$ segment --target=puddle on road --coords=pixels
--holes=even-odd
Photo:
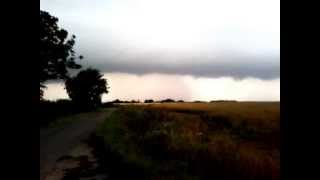
[[[105,180],[109,178],[105,173],[101,173],[97,160],[94,155],[93,152],[94,149],[89,145],[89,140],[83,142],[72,150],[71,152],[64,156],[59,158],[56,162],[54,170],[43,180]]]

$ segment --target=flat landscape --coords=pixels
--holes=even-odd
[[[120,105],[112,108],[103,108],[95,112],[72,115],[67,118],[61,118],[47,129],[40,132],[40,162],[41,166],[40,173],[41,179],[85,179],[91,177],[106,179],[148,179],[152,180],[163,179],[280,179],[280,102],[214,102],[212,103],[148,103]],[[77,154],[71,152],[82,152]],[[95,159],[93,162],[88,159]]]
[[[108,165],[111,175],[115,172],[127,172],[122,174],[114,174],[114,177],[128,178],[132,177],[144,179],[265,179],[280,179],[280,154],[279,150],[280,128],[280,102],[217,102],[215,103],[172,103],[152,104],[137,106],[128,105],[119,107],[98,129],[98,136],[102,137],[108,152],[119,158],[115,160],[119,166]]]
[[[126,0],[90,1],[63,1],[41,0],[40,7],[40,54],[39,61],[40,89],[39,94],[40,102],[38,111],[40,132],[40,180],[220,180],[280,180],[280,5],[279,0],[256,1],[252,0],[203,1],[189,0],[144,0],[132,1]]]

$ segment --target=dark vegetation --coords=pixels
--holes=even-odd
[[[103,77],[102,73],[101,75],[98,70],[92,69],[88,69],[79,72],[76,76],[72,78],[68,78],[65,84],[66,84],[66,89],[69,96],[72,100],[79,108],[86,109],[93,109],[102,106],[101,97],[103,93],[108,93],[107,81],[101,77]]]
[[[115,104],[111,102],[105,102],[103,103],[102,103],[101,107],[105,108],[112,107],[116,107],[116,104]]]
[[[102,103],[99,107],[89,109],[85,109],[81,107],[80,107],[72,101],[68,99],[61,99],[56,101],[52,101],[44,100],[40,101],[39,112],[39,122],[40,128],[43,127],[48,127],[48,125],[55,123],[57,119],[64,117],[82,113],[86,112],[90,112],[99,110],[101,108],[109,108],[116,107],[117,105],[111,102]]]
[[[68,33],[65,29],[58,27],[58,18],[52,16],[47,12],[40,10],[40,56],[39,60],[40,66],[40,113],[40,127],[46,126],[59,117],[81,112],[90,111],[102,107],[101,97],[103,93],[108,93],[108,88],[106,79],[103,79],[99,71],[95,69],[91,69],[81,70],[75,77],[71,77],[69,70],[76,70],[82,67],[75,61],[78,59],[82,59],[82,56],[76,57],[73,47],[75,43],[75,34],[68,38]],[[43,99],[46,80],[57,80],[57,79],[65,81],[66,89],[69,96],[72,101],[66,100],[61,100],[54,102],[47,101]]]
[[[43,100],[41,102],[40,100],[39,113],[39,117],[40,123],[39,121],[40,127],[42,127],[47,126],[56,119],[60,117],[71,115],[80,112],[75,107],[72,101],[68,100],[49,101]]]
[[[151,99],[147,99],[143,102],[146,103],[153,103],[155,101]]]
[[[183,113],[171,107],[167,108],[147,106],[143,107],[134,107],[132,106],[122,107],[112,114],[111,116],[98,131],[98,136],[103,137],[105,152],[101,154],[111,154],[116,160],[118,166],[107,165],[114,174],[112,179],[116,179],[123,176],[140,179],[262,179],[280,179],[279,154],[279,139],[280,135],[279,124],[279,115],[277,109],[277,104],[265,105],[266,106],[242,104],[245,109],[236,116],[224,114],[223,112],[218,112],[213,109],[209,110],[203,109],[202,111],[198,110],[193,111],[189,108],[185,108]],[[263,114],[268,121],[259,122],[259,115],[255,115],[256,111],[267,111]],[[256,106],[254,110],[246,109],[249,106]],[[248,111],[248,115],[240,113]],[[235,109],[240,107],[230,107]],[[107,159],[105,163],[108,164]]]
[[[82,59],[82,56],[76,57],[73,47],[75,43],[75,35],[72,35],[69,39],[68,32],[64,29],[60,28],[57,24],[59,19],[53,16],[52,16],[47,12],[40,10],[40,56],[39,60],[40,66],[40,99],[42,99],[43,93],[45,87],[45,81],[55,79],[60,79],[64,80],[69,77],[68,69],[78,69],[82,67],[76,63],[76,58]]]
[[[208,103],[206,101],[202,101],[196,100],[197,101],[193,101],[193,103]]]
[[[161,100],[160,103],[172,103],[176,101],[174,100],[169,98],[167,99]]]
[[[114,100],[109,103],[119,104],[120,103],[140,103],[140,101],[138,100],[133,100],[129,101],[117,99]]]
[[[234,100],[213,100],[209,102],[211,103],[215,103],[228,102],[238,102]]]

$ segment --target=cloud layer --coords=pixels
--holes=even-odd
[[[241,79],[250,77],[258,79],[278,79],[280,75],[280,0],[226,0],[222,1],[210,0],[137,0],[133,1],[129,0],[88,1],[80,0],[40,0],[41,9],[46,10],[59,18],[59,24],[77,37],[76,46],[76,51],[85,57],[82,63],[85,67],[91,66],[99,69],[103,72],[119,72],[135,74],[162,73],[184,75],[191,75],[195,77],[209,77],[213,78],[226,77]]]
[[[238,57],[223,60],[219,59],[216,62],[214,58],[213,61],[194,58],[184,58],[184,61],[180,61],[176,59],[168,60],[169,58],[162,57],[159,54],[159,57],[150,56],[149,58],[145,57],[128,57],[124,60],[120,58],[116,61],[112,59],[106,60],[92,60],[90,65],[83,63],[85,67],[90,66],[98,69],[104,72],[118,72],[136,74],[140,75],[154,73],[174,74],[181,75],[191,75],[197,77],[210,77],[214,78],[221,77],[232,77],[236,79],[241,79],[251,77],[262,79],[275,79],[280,77],[280,65],[277,57],[266,57],[265,61],[261,58],[259,63],[255,62],[255,59],[242,59]]]

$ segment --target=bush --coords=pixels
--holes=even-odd
[[[212,103],[226,103],[224,102],[235,103],[239,101],[234,100],[213,100],[209,102]]]
[[[206,101],[202,101],[196,100],[197,101],[193,101],[193,103],[208,103]]]
[[[159,102],[164,103],[171,103],[176,102],[172,99],[164,99],[166,100],[162,100]]]
[[[49,101],[45,100],[40,101],[39,109],[40,121],[39,123],[41,128],[48,125],[52,122],[59,117],[74,114],[78,112],[73,103],[69,100],[62,99],[62,100],[53,101]]]
[[[104,104],[103,102],[101,106],[105,108],[110,107],[115,107],[115,105],[111,102],[105,102]]]
[[[145,103],[153,103],[155,101],[151,99],[148,99],[143,102]]]
[[[124,102],[118,99],[115,100],[110,103],[121,103]]]

